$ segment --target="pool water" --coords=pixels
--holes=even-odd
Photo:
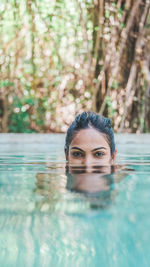
[[[117,164],[121,166],[111,175],[96,172],[89,174],[77,172],[72,174],[66,174],[64,152],[63,148],[65,136],[60,134],[0,134],[0,267],[11,266],[23,267],[38,266],[47,267],[51,266],[80,267],[96,266],[111,267],[139,267],[150,266],[150,143],[150,135],[118,134],[116,140],[118,153],[117,158]],[[85,191],[88,185],[89,192]]]

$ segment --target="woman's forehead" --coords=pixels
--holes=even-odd
[[[106,148],[110,146],[109,145],[106,138],[105,134],[101,133],[95,129],[93,128],[89,128],[87,129],[83,129],[78,132],[77,132],[72,141],[70,145],[70,146],[79,145],[83,147],[87,147],[88,146],[96,148],[98,146],[105,146]]]

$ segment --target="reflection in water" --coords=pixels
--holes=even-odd
[[[71,191],[74,192],[82,193],[85,197],[86,202],[88,200],[90,204],[90,208],[103,208],[107,206],[111,203],[112,200],[114,195],[112,194],[114,179],[113,174],[113,170],[114,168],[110,166],[99,166],[99,168],[91,168],[90,171],[86,172],[86,169],[82,168],[70,168],[70,172],[68,171],[66,172],[67,178],[67,183],[66,188]]]
[[[51,173],[37,173],[36,178],[36,182],[34,191],[37,196],[41,196],[38,200],[36,204],[37,209],[43,212],[50,210],[54,210],[56,205],[56,204],[60,202],[63,196],[63,194],[65,190],[66,179],[65,175],[61,174],[60,175]]]
[[[116,171],[116,166],[94,166],[87,170],[86,168],[82,167],[70,167],[66,166],[66,175],[63,174],[59,175],[54,175],[51,173],[38,173],[36,176],[36,187],[34,191],[37,195],[41,197],[35,206],[41,211],[56,210],[69,212],[69,203],[71,207],[71,211],[75,210],[77,214],[81,212],[81,203],[84,210],[89,209],[96,209],[109,207],[115,198],[117,191],[114,184],[118,182]],[[126,175],[125,171],[123,174],[119,174],[119,181],[123,179]],[[68,202],[68,197],[70,201]]]

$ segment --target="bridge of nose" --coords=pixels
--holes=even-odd
[[[91,154],[90,153],[86,155],[85,156],[84,161],[84,165],[87,167],[92,166],[94,162],[94,160]]]

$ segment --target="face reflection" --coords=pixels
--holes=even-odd
[[[110,190],[109,179],[110,181],[111,168],[108,167],[110,166],[103,166],[105,167],[96,168],[92,168],[90,172],[85,172],[85,170],[84,169],[68,168],[70,169],[68,173],[67,172],[68,178],[68,189],[69,189],[80,192],[86,192],[91,193]]]
[[[69,147],[69,152],[67,157],[65,158],[68,160],[69,166],[82,166],[86,167],[86,171],[87,170],[93,166],[104,165],[102,166],[113,164],[115,157],[115,153],[112,157],[110,147],[104,134],[103,134],[92,128],[87,128],[89,129],[84,129],[79,131],[75,136],[72,141]]]

